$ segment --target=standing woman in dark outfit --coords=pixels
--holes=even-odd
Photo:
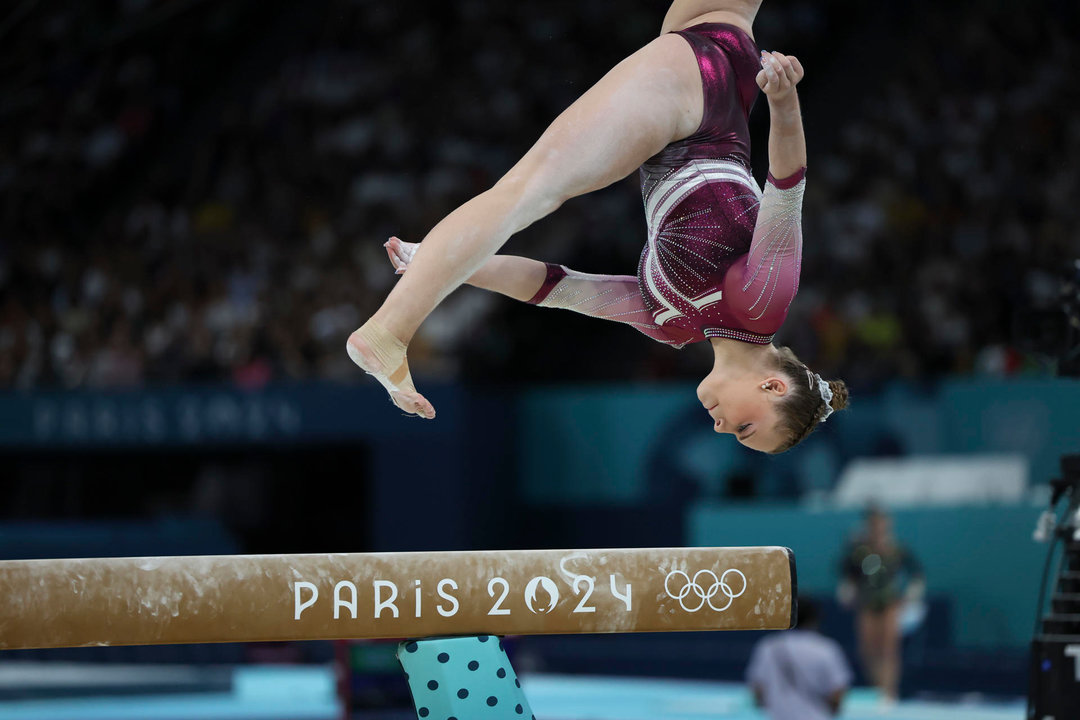
[[[863,531],[847,544],[841,563],[841,582],[837,593],[841,603],[856,610],[859,651],[864,673],[881,691],[885,702],[893,702],[898,698],[901,670],[901,639],[900,616],[906,604],[921,600],[925,586],[923,570],[915,556],[894,538],[891,517],[880,509],[871,507],[866,513]]]

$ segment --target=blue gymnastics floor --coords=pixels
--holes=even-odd
[[[232,669],[232,692],[23,700],[0,703],[0,720],[338,720],[342,717],[340,703],[335,694],[334,670],[330,667],[248,666]],[[763,716],[755,709],[745,688],[736,684],[635,678],[609,678],[534,674],[522,676],[523,688],[539,720],[760,720]],[[1003,704],[971,703],[950,704],[910,701],[888,708],[882,707],[873,691],[856,688],[846,702],[841,718],[854,720],[1022,720],[1026,714],[1021,700]],[[353,715],[353,720],[382,719],[406,720],[416,715],[405,712]]]
[[[341,705],[337,696],[333,668],[318,666],[270,666],[221,667],[221,672],[232,674],[231,691],[117,696],[70,697],[0,702],[0,720],[341,720]]]
[[[765,717],[754,708],[751,697],[744,686],[726,683],[630,678],[611,678],[535,675],[522,678],[523,687],[535,714],[541,720],[760,720]],[[1005,704],[968,703],[953,704],[907,701],[888,708],[882,706],[875,691],[860,688],[852,691],[839,717],[852,720],[1024,720],[1026,707],[1021,699]]]

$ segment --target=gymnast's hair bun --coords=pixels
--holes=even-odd
[[[845,409],[848,405],[849,392],[844,381],[840,380],[829,380],[828,385],[832,393],[832,400],[829,402],[833,410],[837,411]]]

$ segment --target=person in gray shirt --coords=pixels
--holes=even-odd
[[[799,598],[797,629],[769,634],[755,646],[747,671],[747,682],[753,692],[757,705],[766,711],[771,720],[828,720],[839,713],[842,700],[852,681],[852,671],[838,643],[818,632],[818,609],[811,600]]]

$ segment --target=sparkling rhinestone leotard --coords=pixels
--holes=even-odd
[[[755,78],[761,64],[754,41],[736,26],[708,22],[677,32],[693,47],[701,73],[705,105],[701,126],[693,135],[669,145],[641,166],[640,174],[649,238],[642,252],[637,276],[589,275],[550,263],[545,283],[529,303],[562,308],[629,324],[655,340],[679,347],[711,337],[722,337],[767,345],[783,321],[797,291],[801,260],[801,213],[805,168],[788,179],[769,178],[763,194],[749,173],[750,142],[747,120],[758,91]]]

